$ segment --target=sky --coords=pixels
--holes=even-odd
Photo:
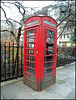
[[[36,10],[38,10],[44,7],[45,6],[49,5],[55,2],[53,1],[23,1],[23,5],[28,7],[32,7],[32,8],[36,7]],[[19,11],[15,8],[16,7],[12,5],[10,8],[6,7],[2,4],[2,6],[5,10],[7,15],[7,17],[11,18],[15,20],[16,18],[17,21],[22,17],[18,14],[20,13],[16,13]],[[4,20],[5,20],[4,14],[2,10],[1,12],[1,19]],[[14,1],[10,1],[8,2],[13,2]],[[9,6],[8,3],[7,6]],[[5,1],[7,2],[9,1]],[[20,2],[22,2],[21,0]]]
[[[54,2],[55,1],[26,1],[24,2],[28,5],[26,6],[35,7],[39,7],[40,10],[41,8],[50,4]]]

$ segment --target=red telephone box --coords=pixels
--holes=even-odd
[[[57,49],[57,25],[56,21],[52,18],[48,16],[43,16],[35,15],[37,16],[33,16],[27,19],[25,23],[24,36],[24,58],[23,75],[24,79],[23,82],[35,90],[39,90],[38,91],[45,89],[45,88],[54,84],[56,80],[56,65]]]

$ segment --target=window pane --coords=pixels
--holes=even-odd
[[[46,61],[52,61],[53,60],[53,56],[47,56],[46,59]]]
[[[53,31],[47,30],[47,35],[53,36]]]
[[[31,30],[27,31],[27,36],[30,35],[34,35],[34,30]]]
[[[34,43],[27,43],[27,48],[34,48]]]
[[[27,66],[33,68],[33,63],[29,62],[27,62]]]
[[[31,69],[27,68],[27,72],[33,74],[33,69]]]
[[[53,54],[53,50],[44,50],[44,54],[47,55],[52,55]]]
[[[53,50],[47,50],[46,56],[47,55],[52,55],[53,54]]]
[[[48,62],[50,63],[46,63],[46,68],[51,67],[52,67],[52,62]]]
[[[27,37],[27,42],[34,42],[34,36],[30,36],[32,37]]]
[[[31,56],[27,56],[27,60],[32,61],[33,61],[33,57]]]
[[[28,48],[27,53],[28,54],[34,55],[34,50],[29,50]]]
[[[33,80],[33,76],[32,76],[28,74],[27,73],[27,78],[31,80]]]
[[[53,48],[53,44],[51,44],[47,43],[47,48],[49,49]]]
[[[65,38],[65,33],[64,35],[64,40]]]
[[[51,75],[47,75],[45,78],[45,82],[46,81],[52,78],[52,74],[49,74]]]
[[[47,42],[53,42],[53,38],[51,37],[47,37]]]
[[[52,68],[46,70],[46,74],[52,73]]]

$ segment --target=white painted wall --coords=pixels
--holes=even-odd
[[[70,47],[71,45],[71,43],[67,43],[67,47]]]

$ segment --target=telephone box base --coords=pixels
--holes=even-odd
[[[29,80],[24,78],[23,83],[30,87],[34,90],[37,91],[41,91],[50,86],[56,83],[56,77],[54,77],[54,78],[48,81],[44,82],[43,82],[40,84],[35,83],[31,81],[29,81]]]
[[[34,90],[37,91],[37,84],[31,81],[29,81],[29,80],[24,78],[23,81],[23,83],[30,87]]]

